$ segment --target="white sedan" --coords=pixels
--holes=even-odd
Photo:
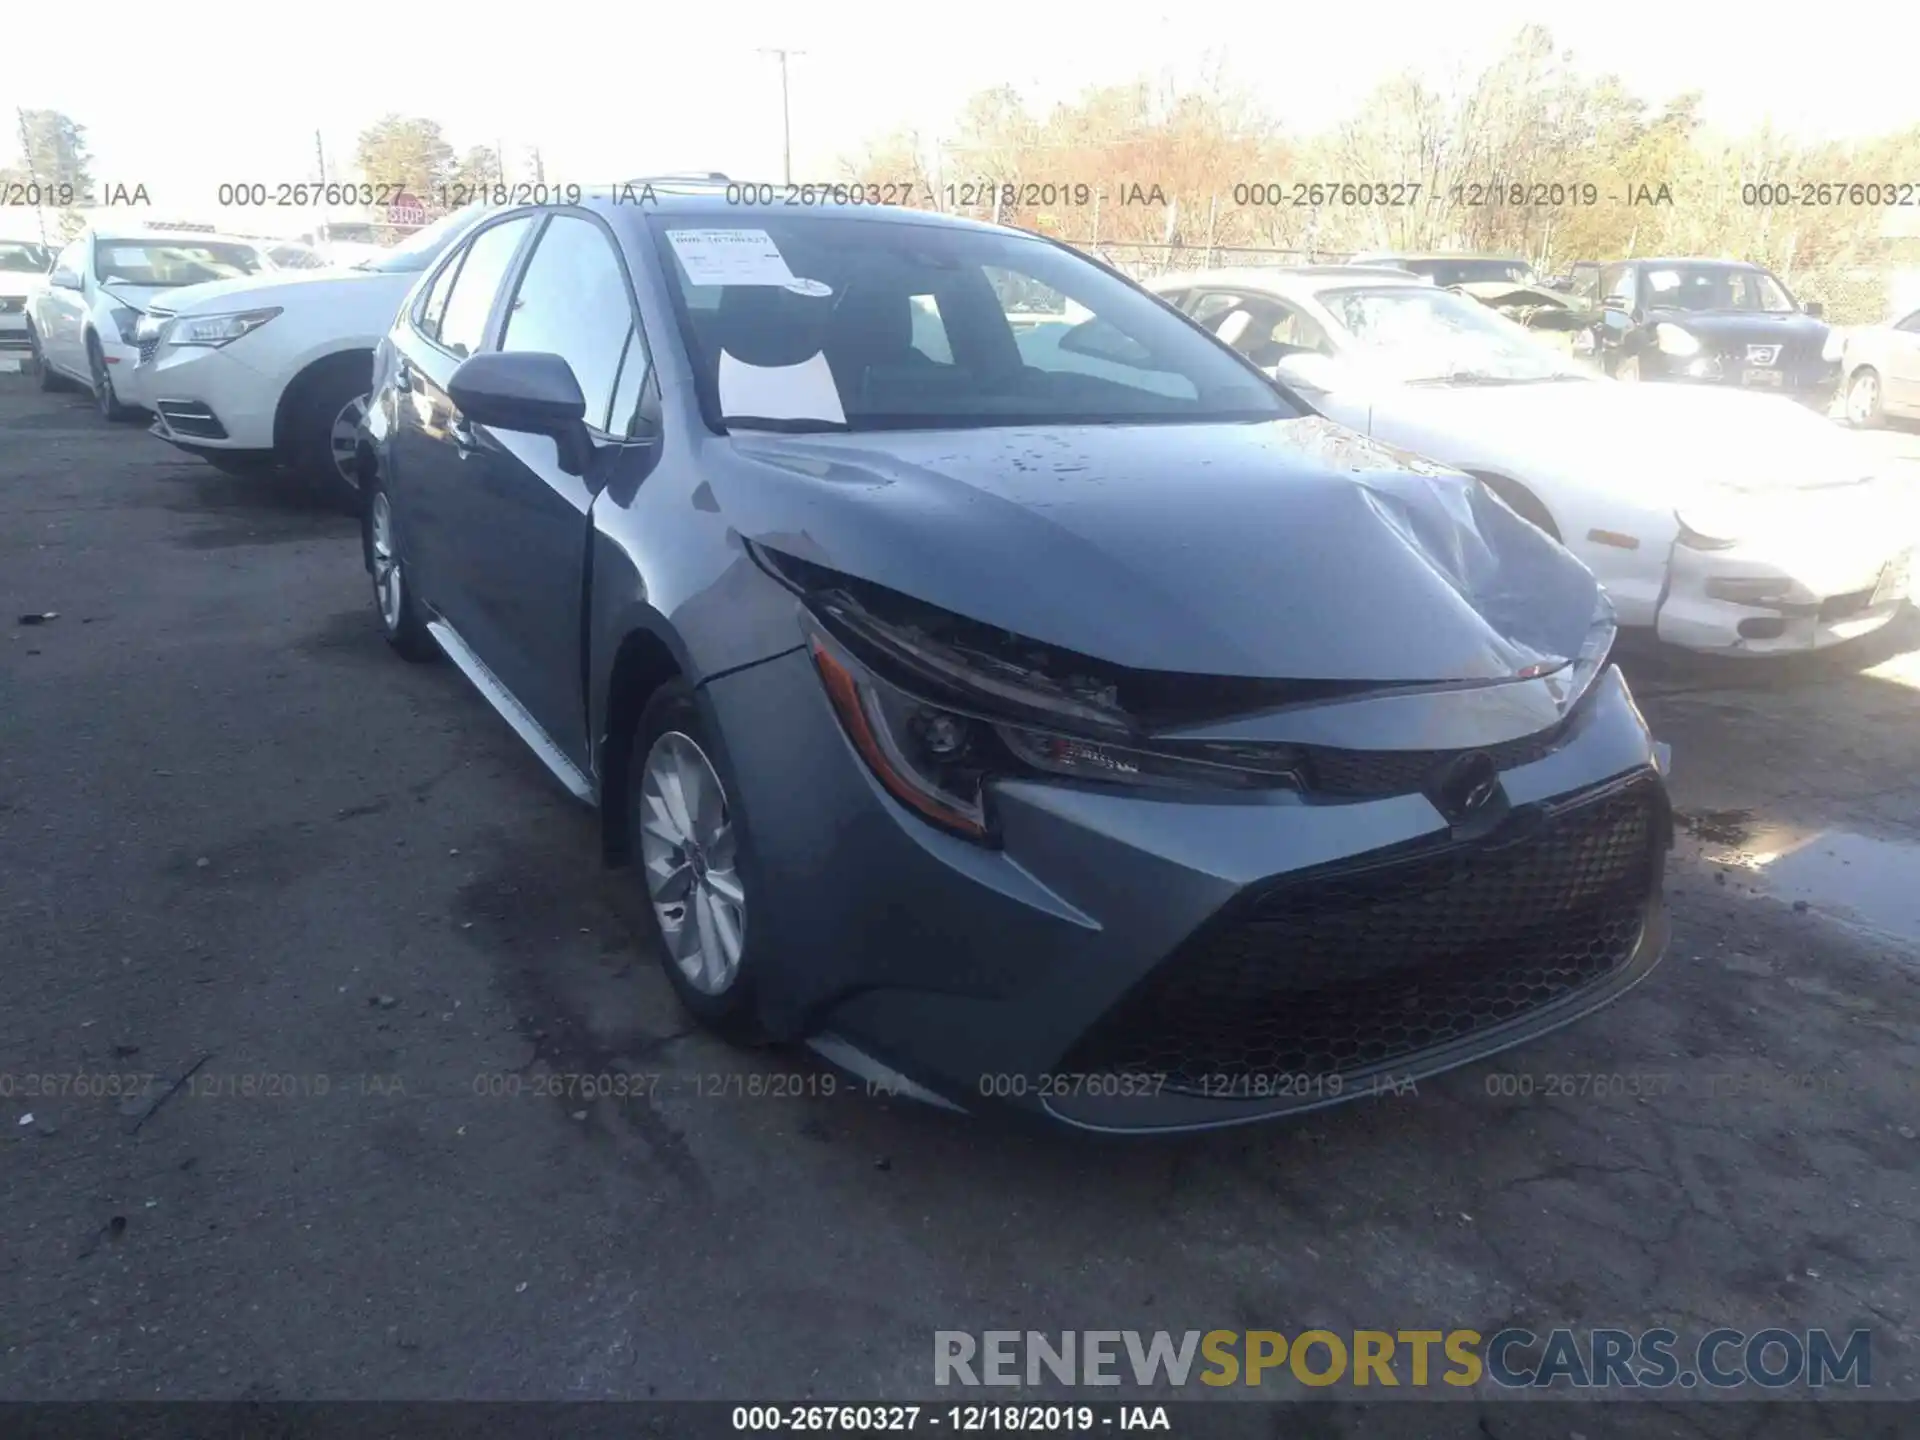
[[[1814,649],[1871,632],[1894,618],[1907,592],[1916,515],[1910,484],[1875,475],[1876,460],[1849,431],[1779,397],[1718,389],[1620,384],[1546,347],[1521,327],[1476,302],[1397,271],[1344,266],[1209,271],[1159,277],[1147,285],[1330,417],[1373,438],[1465,470],[1584,561],[1607,588],[1623,625],[1648,627],[1664,640],[1697,651],[1763,655]]]

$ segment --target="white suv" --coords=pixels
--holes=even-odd
[[[188,230],[89,228],[59,252],[45,281],[26,299],[27,337],[42,389],[54,390],[76,382],[92,391],[104,419],[135,419],[139,402],[122,393],[122,378],[136,360],[134,329],[152,300],[166,291],[270,271],[273,266],[259,243],[242,238]]]
[[[0,237],[0,350],[25,348],[28,344],[26,309],[29,298],[44,286],[54,253],[46,246],[34,241]]]
[[[156,412],[155,435],[232,473],[286,470],[343,507],[357,506],[356,437],[371,381],[372,352],[422,271],[489,209],[472,207],[442,218],[395,247],[352,267],[289,272],[194,286],[151,308],[136,332],[138,362],[122,386],[127,397]]]

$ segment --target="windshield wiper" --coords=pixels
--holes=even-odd
[[[846,423],[819,419],[745,417],[725,416],[723,422],[729,431],[750,430],[786,434],[808,434],[849,433],[852,427]]]
[[[1423,385],[1469,386],[1499,386],[1522,383],[1533,377],[1505,376],[1483,371],[1461,370],[1438,376],[1423,377],[1408,383]]]

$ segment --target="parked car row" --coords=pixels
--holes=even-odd
[[[447,658],[574,797],[598,809],[606,858],[636,872],[668,978],[690,1013],[729,1038],[804,1042],[871,1081],[955,1109],[1009,1102],[1085,1130],[1164,1131],[1236,1125],[1393,1089],[1572,1022],[1644,979],[1665,951],[1666,765],[1610,655],[1621,619],[1685,644],[1753,653],[1826,644],[1886,622],[1906,586],[1891,505],[1848,433],[1778,401],[1726,391],[1623,385],[1571,363],[1480,303],[1386,267],[1195,273],[1140,287],[1069,246],[991,225],[890,208],[739,206],[717,184],[662,187],[656,204],[486,208],[451,217],[370,269],[230,277],[146,300],[131,373],[163,439],[215,461],[323,467],[354,500],[378,627],[404,659]]]
[[[1879,477],[1856,438],[1808,410],[1734,388],[1618,384],[1543,347],[1527,331],[1469,299],[1399,270],[1348,265],[1294,270],[1256,269],[1160,277],[1150,287],[1278,378],[1308,395],[1318,410],[1355,430],[1472,473],[1522,515],[1577,555],[1605,585],[1624,625],[1652,628],[1661,639],[1692,649],[1748,656],[1816,648],[1859,636],[1888,623],[1904,601],[1914,525],[1906,488]]]
[[[1824,412],[1834,401],[1842,379],[1843,333],[1827,325],[1818,302],[1801,303],[1768,269],[1745,262],[1682,257],[1575,263],[1567,276],[1542,284],[1527,261],[1515,257],[1381,254],[1357,257],[1351,264],[1390,264],[1473,296],[1511,314],[1524,307],[1526,323],[1554,330],[1578,329],[1572,353],[1593,355],[1605,372],[1623,380],[1663,380],[1754,389],[1781,394]]]

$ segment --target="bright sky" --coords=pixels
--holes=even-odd
[[[199,8],[170,19],[146,0],[95,0],[82,7],[13,5],[0,106],[57,107],[87,127],[98,180],[146,184],[158,209],[202,209],[221,181],[313,180],[317,128],[336,179],[361,128],[388,110],[438,119],[457,150],[477,143],[503,147],[511,180],[530,179],[526,151],[539,144],[549,180],[594,183],[669,170],[718,169],[738,177],[779,178],[782,136],[777,62],[756,47],[799,49],[789,62],[795,179],[835,177],[834,160],[896,125],[940,134],[971,92],[1009,81],[1041,103],[1146,74],[1188,80],[1219,54],[1285,124],[1308,131],[1347,116],[1377,81],[1412,66],[1440,81],[1479,68],[1544,7],[1512,1],[1293,5],[1267,0],[1214,0],[1179,8],[978,0],[951,7],[842,0],[626,5],[545,0],[528,7],[384,4]],[[1920,4],[1887,2],[1857,24],[1775,23],[1756,7],[1608,0],[1554,8],[1550,29],[1585,69],[1617,71],[1631,90],[1654,100],[1691,86],[1705,90],[1711,122],[1739,129],[1765,121],[1809,137],[1876,133],[1920,122],[1913,58],[1920,48]],[[73,64],[20,64],[20,56],[92,55]]]

